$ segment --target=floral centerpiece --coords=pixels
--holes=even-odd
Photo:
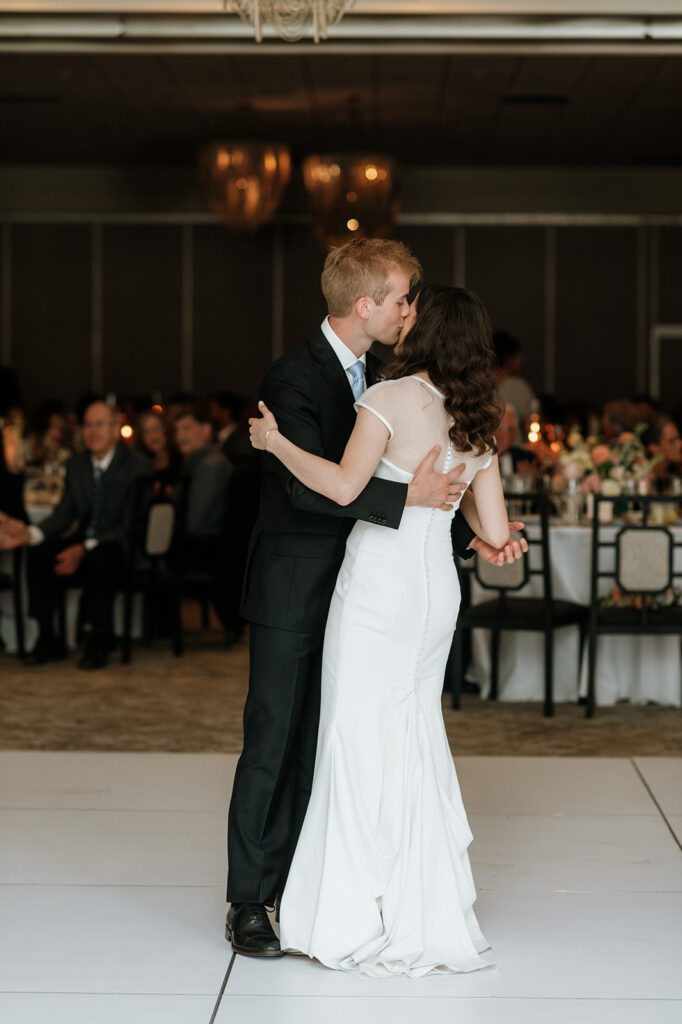
[[[614,584],[609,594],[599,598],[599,605],[603,608],[633,608],[640,611],[644,605],[653,610],[665,609],[682,605],[682,589],[678,586],[672,586],[657,594],[627,593]]]
[[[609,443],[601,442],[591,436],[585,439],[576,427],[571,430],[566,439],[566,444],[559,457],[560,473],[566,481],[580,481],[582,491],[616,495],[622,493],[630,481],[634,485],[648,478],[653,468],[660,461],[661,455],[649,459],[641,438],[647,424],[641,423],[636,426],[633,432],[622,432],[617,439]]]

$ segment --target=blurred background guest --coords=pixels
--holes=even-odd
[[[228,581],[226,577],[224,547],[231,540],[226,535],[226,518],[229,484],[233,469],[231,464],[212,442],[213,426],[207,405],[195,404],[180,409],[174,424],[174,438],[183,461],[181,480],[176,490],[179,513],[179,527],[174,550],[175,566],[181,577],[191,583],[193,578],[209,578],[214,606],[224,628],[226,643],[231,644],[236,640],[234,614],[230,605]]]
[[[152,463],[154,479],[165,488],[174,486],[178,481],[183,466],[180,454],[175,446],[170,429],[162,413],[153,409],[146,409],[137,416],[135,435],[137,450]]]
[[[650,456],[659,456],[660,460],[655,465],[652,470],[652,477],[664,486],[673,478],[682,476],[682,439],[676,423],[669,417],[659,413],[652,419],[642,437],[642,441],[645,445]]]
[[[97,669],[106,665],[113,642],[112,610],[115,594],[120,585],[131,524],[132,503],[135,481],[149,473],[149,462],[120,442],[119,413],[99,399],[86,407],[83,422],[84,451],[73,456],[67,463],[64,493],[53,514],[38,527],[14,520],[0,525],[0,547],[9,548],[28,544],[27,575],[29,594],[29,615],[38,622],[39,634],[35,647],[26,660],[29,665],[65,657],[66,651],[54,628],[54,612],[63,584],[82,586],[81,619],[86,634],[85,651],[78,665],[83,669]]]
[[[625,399],[620,399],[607,402],[603,407],[601,418],[601,438],[606,442],[616,440],[623,432],[632,432],[638,423],[642,422],[637,405],[632,401]]]
[[[246,460],[253,465],[258,457],[250,442],[248,424],[244,415],[247,402],[228,391],[218,391],[211,394],[208,399],[208,407],[214,425],[216,441],[223,453],[235,468]]]
[[[23,458],[25,465],[44,468],[47,462],[63,464],[73,453],[73,442],[67,406],[57,399],[48,399],[36,408],[29,420],[27,434],[24,441]]]
[[[530,385],[520,374],[523,358],[521,342],[511,334],[505,331],[500,330],[493,332],[493,344],[498,366],[496,377],[499,398],[506,403],[513,405],[517,412],[520,424],[524,425],[533,408],[532,404],[535,399],[535,395]]]
[[[174,427],[175,421],[179,413],[183,410],[197,404],[197,399],[192,393],[185,391],[179,391],[171,394],[168,398],[165,408],[165,413],[166,421],[172,430]]]
[[[506,479],[516,474],[532,479],[540,468],[540,463],[534,452],[522,448],[519,443],[520,435],[518,414],[514,405],[506,402],[504,412],[495,434],[501,476]]]

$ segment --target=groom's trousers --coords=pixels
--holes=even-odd
[[[324,632],[304,633],[250,624],[250,668],[249,689],[244,714],[244,745],[236,770],[228,820],[228,875],[227,900],[234,903],[251,902],[271,904],[284,885],[310,796],[319,722],[321,665]]]

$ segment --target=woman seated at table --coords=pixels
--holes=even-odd
[[[136,420],[136,448],[151,461],[154,469],[154,480],[167,491],[175,486],[179,479],[182,468],[181,457],[175,446],[163,415],[152,408],[141,413]]]
[[[652,477],[657,490],[661,491],[667,489],[671,484],[672,479],[682,477],[682,440],[677,425],[670,417],[663,415],[654,417],[641,438],[650,456],[660,456],[659,460],[652,469]]]
[[[43,469],[48,464],[64,464],[73,453],[72,431],[67,408],[60,400],[49,399],[39,405],[30,419],[26,438],[23,443],[23,461],[26,466]]]

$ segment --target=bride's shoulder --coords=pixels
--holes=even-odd
[[[405,377],[401,378],[380,380],[375,384],[368,388],[365,394],[382,394],[387,396],[392,394],[398,396],[410,388],[409,384],[410,378]]]

